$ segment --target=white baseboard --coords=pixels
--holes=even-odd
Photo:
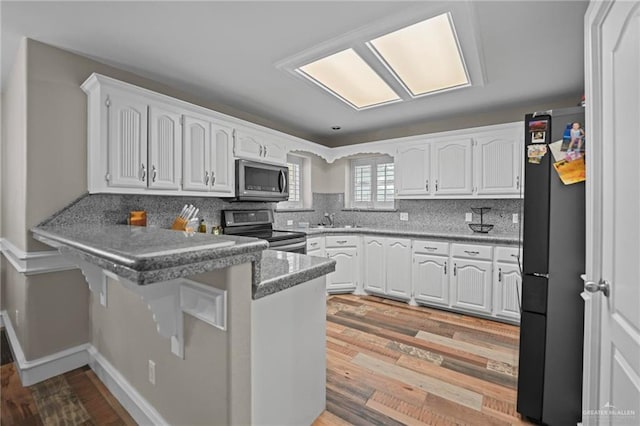
[[[84,344],[74,347],[30,361],[26,360],[25,356],[8,313],[2,310],[1,314],[3,323],[6,329],[8,337],[18,372],[23,386],[29,386],[80,367],[89,363],[89,354],[87,351],[89,344]]]
[[[135,389],[131,385],[98,351],[92,344],[88,349],[88,353],[91,359],[90,366],[96,374],[109,390],[139,425],[167,425],[169,424],[145,398]]]
[[[158,412],[97,350],[94,346],[88,343],[64,350],[35,360],[27,361],[7,311],[2,310],[0,314],[0,323],[5,326],[17,369],[23,386],[29,386],[86,365],[90,366],[99,378],[137,423],[141,425],[166,425],[170,424]]]

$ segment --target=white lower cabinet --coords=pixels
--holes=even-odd
[[[360,262],[358,254],[359,240],[359,236],[349,235],[333,235],[324,237],[325,251],[326,257],[336,261],[336,270],[327,276],[327,292],[350,292],[356,289],[359,280]]]
[[[412,279],[414,295],[416,301],[445,306],[449,306],[448,257],[415,253],[413,257]]]
[[[365,291],[384,294],[386,292],[385,249],[385,238],[379,237],[373,237],[365,236],[363,242],[364,255],[363,256],[363,286]]]
[[[487,314],[491,314],[492,310],[492,303],[491,299],[492,291],[492,263],[488,261],[452,258],[453,267],[451,281],[451,305],[456,308],[481,312]]]
[[[520,314],[522,287],[522,279],[518,263],[519,254],[518,249],[511,247],[496,247],[495,252],[494,275],[493,279],[494,287],[493,313],[497,317],[509,320],[520,321]]]
[[[306,254],[312,256],[325,257],[324,237],[315,237],[307,239],[307,243]]]
[[[390,238],[386,238],[385,253],[385,258],[383,263],[386,263],[386,294],[393,297],[407,300],[411,299],[411,240],[407,239]]]

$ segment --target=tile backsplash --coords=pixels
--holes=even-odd
[[[465,220],[465,213],[471,213],[471,207],[488,207],[492,209],[484,214],[484,223],[494,224],[494,229],[489,233],[512,234],[519,234],[519,225],[512,222],[513,214],[522,214],[522,200],[516,199],[446,200],[395,200],[395,211],[378,211],[344,210],[344,194],[327,194],[313,193],[313,212],[279,212],[275,214],[276,224],[279,228],[287,227],[287,220],[293,220],[295,228],[300,222],[309,222],[312,226],[321,222],[324,212],[335,213],[335,226],[356,225],[362,227],[373,227],[393,229],[453,232],[471,232]],[[408,221],[400,221],[400,212],[408,213]],[[480,221],[479,215],[473,214],[473,224]]]
[[[298,212],[286,211],[275,213],[275,224],[276,228],[298,227],[300,222],[307,222],[312,226],[321,223],[324,213],[334,213],[335,226],[356,225],[362,227],[374,227],[391,229],[418,230],[441,232],[470,232],[464,214],[471,211],[471,207],[491,207],[490,211],[485,214],[484,223],[494,224],[494,229],[489,233],[508,234],[518,234],[520,225],[512,223],[512,215],[516,213],[521,214],[522,200],[500,200],[496,199],[474,200],[396,200],[395,205],[396,211],[360,211],[344,209],[344,193],[333,194],[313,193],[313,209]],[[219,225],[221,220],[221,210],[232,209],[277,208],[275,203],[261,203],[231,202],[220,198],[147,195],[101,194],[86,194],[47,220],[43,224],[61,225],[75,223],[96,224],[124,224],[131,210],[147,210],[147,225],[169,228],[177,215],[185,204],[192,204],[200,209],[199,218],[205,219],[209,230],[212,225]],[[400,212],[408,213],[408,221],[400,221]],[[479,222],[479,215],[473,214],[473,222]],[[293,221],[293,226],[286,225],[289,220]]]

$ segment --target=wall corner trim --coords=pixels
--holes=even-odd
[[[32,275],[76,269],[78,267],[66,259],[56,250],[44,251],[26,252],[18,248],[6,238],[0,238],[0,250],[5,257],[17,271],[25,275]]]
[[[6,310],[2,310],[0,314],[0,323],[5,326],[19,376],[23,386],[29,386],[86,365],[89,365],[99,378],[133,418],[139,424],[167,425],[169,424],[160,414],[106,359],[92,344],[87,343],[33,360],[27,361],[10,319]]]

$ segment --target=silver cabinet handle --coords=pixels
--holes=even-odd
[[[214,171],[211,171],[211,185],[212,187],[215,183],[216,178],[215,175]]]
[[[144,164],[142,164],[141,167],[141,180],[144,181],[145,181],[146,177],[146,169]]]
[[[156,165],[152,165],[152,182],[155,182],[156,180],[157,174],[157,170],[155,166]]]
[[[259,156],[262,157],[263,155],[263,145],[260,145],[260,147]]]
[[[464,252],[468,254],[468,255],[472,255],[474,256],[479,254],[479,252],[477,251],[471,251],[465,250]]]
[[[444,265],[444,275],[447,275],[447,263],[445,260]]]
[[[267,147],[265,144],[264,149],[264,157],[268,156],[267,155]]]
[[[438,189],[438,180],[436,180],[435,183],[435,190],[437,193]]]
[[[336,241],[338,244],[342,244],[347,243],[347,240],[340,240]]]
[[[499,269],[498,278],[498,282],[502,282],[502,271],[500,267]]]
[[[516,176],[516,189],[520,189],[520,176]]]
[[[314,243],[309,243],[310,246],[314,247],[318,245],[318,243],[316,242],[312,242]]]
[[[209,182],[209,175],[208,171],[205,171],[205,185],[208,186]]]
[[[438,250],[437,247],[424,246],[424,249],[429,251],[433,251]]]
[[[454,266],[453,273],[455,277],[457,274],[457,265],[458,264],[454,263]]]
[[[426,182],[425,187],[426,192],[429,192],[429,181],[427,178]]]

